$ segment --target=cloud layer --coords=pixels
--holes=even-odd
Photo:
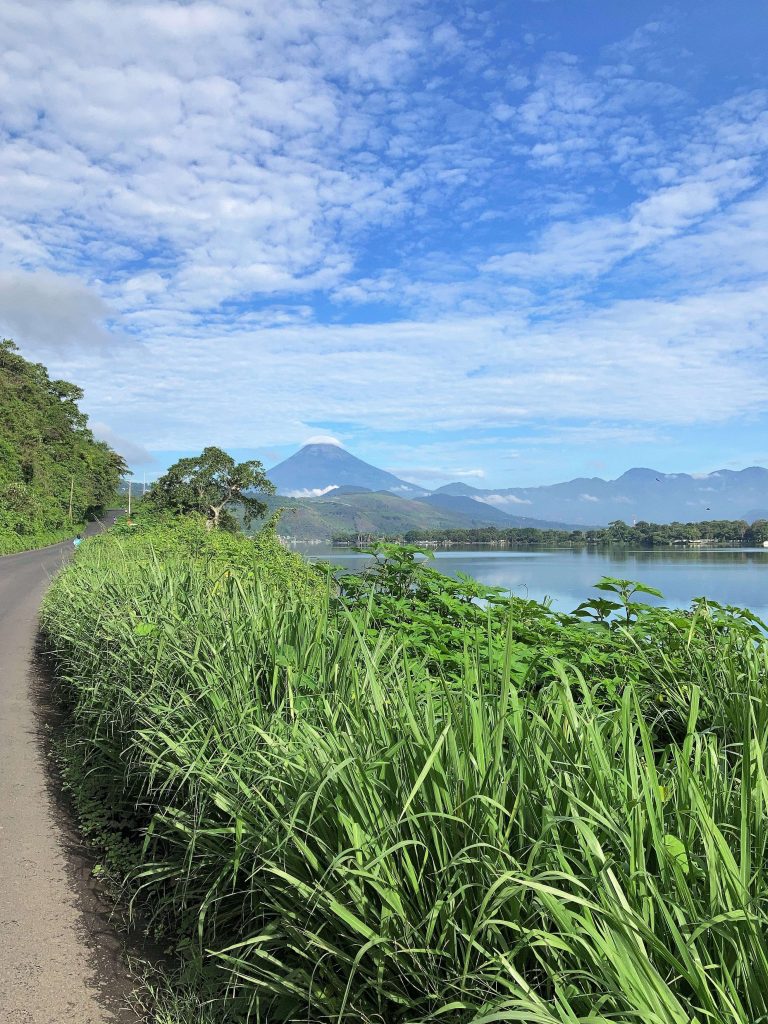
[[[420,480],[485,476],[503,485],[512,458],[557,476],[567,458],[636,459],[668,437],[687,438],[679,457],[708,459],[714,429],[732,457],[759,446],[768,413],[768,178],[768,97],[750,70],[748,41],[730,55],[715,29],[693,36],[682,1],[667,19],[620,11],[610,40],[573,27],[557,6],[522,2],[512,18],[506,6],[386,1],[364,11],[350,0],[153,2],[8,0],[0,11],[4,57],[0,65],[0,331],[86,387],[88,407],[106,435],[132,439],[136,466],[149,451],[199,450],[206,443],[251,450],[300,445],[308,435],[341,433],[360,453]],[[706,74],[715,54],[724,70]]]

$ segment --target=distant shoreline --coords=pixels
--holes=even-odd
[[[694,542],[687,541],[639,545],[633,542],[604,542],[590,541],[557,543],[537,542],[487,542],[479,541],[469,542],[449,541],[435,542],[425,541],[412,543],[424,548],[438,550],[481,548],[491,550],[496,549],[539,548],[553,550],[566,550],[570,548],[619,548],[627,550],[650,550],[656,548],[686,549],[703,551],[720,549],[725,550],[768,551],[768,545],[736,544],[730,541]],[[335,542],[331,540],[313,540],[290,538],[282,538],[287,542],[295,544],[326,544],[334,548],[350,550],[359,546],[348,542]],[[380,543],[405,543],[391,538],[383,538]]]

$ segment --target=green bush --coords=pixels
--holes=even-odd
[[[73,534],[72,523],[82,522],[102,512],[108,499],[113,495],[126,468],[124,460],[102,442],[96,441],[78,404],[83,392],[70,382],[50,378],[44,366],[24,359],[10,340],[0,340],[0,553],[36,547]]]
[[[372,571],[333,584],[279,546],[269,531],[255,542],[206,532],[202,523],[146,522],[90,541],[53,586],[43,610],[44,629],[71,707],[68,777],[90,833],[108,847],[108,864],[187,961],[208,1007],[228,1020],[486,1024],[496,1021],[751,1024],[768,1018],[767,906],[768,902],[768,649],[759,624],[747,615],[703,603],[688,613],[646,608],[622,581],[605,581],[615,609],[596,603],[572,617],[435,576],[412,552],[383,551]]]
[[[72,538],[77,530],[81,530],[83,525],[74,525],[59,530],[37,531],[22,530],[24,531],[7,530],[0,527],[0,556],[23,552],[29,550],[47,547]]]

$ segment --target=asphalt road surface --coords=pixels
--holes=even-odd
[[[51,578],[74,551],[71,542],[49,548],[0,558],[0,1022],[8,1024],[110,1024],[138,1019],[124,1008],[129,983],[119,960],[119,943],[87,883],[88,867],[74,850],[78,840],[57,799],[47,761],[40,707],[40,677],[35,661],[38,608]],[[97,524],[89,527],[89,534],[102,527]]]

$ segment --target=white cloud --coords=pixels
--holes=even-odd
[[[598,497],[587,493],[581,493],[579,496],[580,499],[584,501],[595,503],[599,502],[600,500]]]
[[[459,469],[432,467],[411,467],[404,468],[393,468],[388,471],[393,474],[404,479],[414,481],[450,481],[458,479],[483,479],[485,475],[485,470],[481,468]]]
[[[618,212],[600,212],[550,222],[529,244],[495,256],[483,263],[483,269],[524,281],[558,279],[571,276],[588,280],[606,273],[622,261],[645,252],[661,250],[680,239],[681,250],[691,233],[695,239],[719,211],[760,182],[768,149],[768,94],[758,89],[691,115],[666,136],[649,134],[647,115],[644,119],[645,142],[631,124],[631,108],[641,101],[645,116],[662,97],[658,89],[607,66],[594,79],[587,79],[572,58],[560,55],[541,68],[540,77],[546,85],[533,92],[520,110],[522,128],[538,137],[531,154],[547,164],[578,163],[583,173],[592,154],[597,159],[596,176],[610,168],[639,186],[640,196]],[[746,257],[735,230],[726,243],[739,263]],[[618,142],[629,131],[627,152],[621,155]],[[751,218],[742,215],[745,229]]]
[[[156,460],[147,449],[127,438],[117,435],[107,424],[100,422],[91,422],[89,426],[97,440],[104,441],[119,454],[132,466],[144,466],[153,464]]]
[[[331,445],[343,448],[342,442],[332,435],[319,434],[310,436],[307,440],[303,442],[305,445],[320,444]]]
[[[562,428],[562,438],[600,445],[610,436],[621,441],[622,424],[630,425],[626,441],[676,425],[716,423],[768,411],[768,362],[763,341],[768,331],[768,285],[746,289],[722,289],[674,300],[624,300],[559,321],[500,316],[454,318],[436,321],[324,326],[296,324],[258,330],[216,332],[211,328],[159,337],[142,345],[122,345],[107,355],[60,357],[52,362],[56,372],[77,380],[85,387],[91,414],[151,449],[196,449],[214,434],[230,448],[299,442],[313,432],[306,424],[326,420],[370,431],[459,430],[516,426],[536,420],[586,420],[588,427]],[[595,410],[608,425],[602,440]]]
[[[631,423],[625,424],[612,423],[608,419],[600,422],[590,422],[578,425],[558,425],[553,429],[551,425],[546,425],[544,429],[526,437],[518,439],[518,443],[525,443],[526,447],[544,447],[555,446],[563,448],[588,447],[602,448],[608,445],[650,445],[655,447],[669,440],[668,436],[651,424],[640,427]]]
[[[477,499],[486,503],[503,509],[505,506],[516,505],[529,505],[533,502],[528,499],[523,499],[511,494],[489,494]]]
[[[21,342],[55,350],[75,346],[99,346],[113,339],[105,323],[113,312],[100,296],[74,277],[66,277],[45,271],[33,272],[11,270],[0,272],[0,335],[14,338]]]
[[[557,223],[543,232],[534,250],[520,250],[490,259],[483,269],[522,278],[548,278],[574,275],[589,278],[605,273],[619,261],[674,238],[707,215],[718,209],[723,202],[746,190],[756,182],[749,161],[729,161],[723,166],[708,167],[701,175],[656,191],[631,207],[625,215],[592,217],[581,221]]]
[[[555,52],[546,55],[537,69],[533,88],[518,105],[513,121],[509,116],[505,119],[514,125],[525,144],[520,149],[535,167],[546,170],[591,170],[604,173],[606,166],[623,170],[638,167],[647,155],[658,151],[660,142],[648,112],[674,116],[684,94],[675,86],[652,77],[643,77],[624,62],[602,64],[593,74],[588,73],[572,53]]]
[[[298,498],[311,497],[318,497],[328,493],[336,488],[339,484],[331,484],[323,488],[311,488],[287,491],[285,496]]]
[[[710,218],[698,230],[670,240],[653,254],[654,261],[665,273],[677,276],[699,288],[731,282],[740,282],[764,278],[768,273],[768,247],[765,243],[768,236],[768,187],[763,186],[749,194],[743,201],[734,204]]]
[[[451,193],[458,155],[423,143],[430,110],[413,109],[408,127],[399,122],[396,137],[402,160],[418,154],[422,169],[404,174],[386,155],[411,76],[427,55],[456,49],[457,32],[434,23],[431,32],[397,0],[362,12],[351,0],[310,0],[298,5],[183,2],[125,4],[116,0],[76,0],[55,6],[40,0],[11,0],[0,9],[0,31],[7,54],[0,72],[0,164],[6,220],[0,227],[8,261],[29,261],[51,270],[77,271],[99,257],[103,290],[139,323],[146,301],[170,311],[210,309],[229,299],[332,287],[352,268],[355,237],[362,228],[401,216],[445,172],[438,190]],[[136,273],[137,258],[156,264]]]

